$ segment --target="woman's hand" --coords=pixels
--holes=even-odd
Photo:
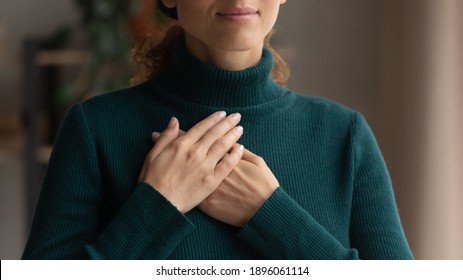
[[[238,227],[242,227],[249,222],[252,217],[272,194],[279,185],[277,180],[262,158],[245,149],[243,156],[239,163],[214,192],[198,205],[199,209],[206,214],[222,222]]]
[[[146,182],[157,190],[182,212],[185,213],[195,207],[211,194],[240,161],[244,148],[240,145],[235,145],[243,132],[243,128],[237,125],[241,117],[238,113],[225,117],[225,112],[216,112],[197,124],[186,133],[179,136],[179,123],[177,119],[172,118],[166,130],[160,134],[158,139],[146,158],[138,180]]]

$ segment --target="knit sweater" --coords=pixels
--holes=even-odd
[[[184,46],[180,45],[173,50],[171,65],[163,74],[139,86],[101,95],[75,105],[68,112],[58,134],[46,173],[30,236],[23,255],[25,259],[322,259],[410,259],[412,256],[401,225],[387,169],[375,139],[364,118],[358,113],[322,98],[303,96],[279,86],[269,77],[273,62],[272,54],[264,48],[262,59],[257,65],[242,71],[227,71],[201,62],[190,55]],[[184,214],[151,186],[137,180],[145,158],[152,146],[151,132],[163,130],[172,116],[177,116],[182,130],[187,130],[210,114],[219,110],[241,113],[244,134],[238,142],[263,158],[281,184],[245,226],[240,228],[223,223],[206,215],[196,208]]]

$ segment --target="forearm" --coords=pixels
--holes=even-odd
[[[140,183],[131,196],[114,219],[102,233],[98,237],[94,244],[86,246],[86,250],[90,258],[95,259],[166,259],[178,244],[194,227],[192,223],[167,200],[150,186],[144,183]]]
[[[38,211],[28,244],[23,255],[23,259],[165,259],[177,245],[194,227],[190,221],[163,197],[148,185],[140,183],[111,222],[102,231],[98,232],[98,221],[102,214],[95,209],[91,212],[89,206],[81,215],[69,208],[58,211],[53,210],[52,215],[46,215],[52,210],[48,204],[43,206],[48,208]]]
[[[246,241],[265,257],[271,259],[357,259],[358,255],[355,249],[346,248],[324,228],[305,210],[300,206],[279,187],[265,203],[248,224],[241,230],[240,237]]]

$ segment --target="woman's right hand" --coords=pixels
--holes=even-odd
[[[226,117],[225,112],[216,112],[197,124],[183,135],[179,136],[179,121],[172,117],[166,130],[164,130],[147,156],[138,180],[151,185],[172,203],[179,211],[186,213],[195,207],[211,194],[236,166],[242,157],[244,149],[242,145],[235,145],[243,133],[243,128],[237,125],[241,118],[240,114],[233,114]],[[228,153],[234,145],[236,146]]]

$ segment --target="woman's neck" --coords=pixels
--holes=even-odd
[[[286,93],[285,89],[277,85],[270,75],[273,65],[273,57],[271,53],[268,49],[262,49],[262,53],[260,61],[255,65],[240,71],[234,71],[226,70],[210,64],[205,63],[194,56],[187,49],[184,42],[177,42],[171,49],[168,67],[152,80],[170,96],[186,101],[190,104],[194,103],[204,106],[211,106],[217,109],[224,110],[227,108],[242,108],[251,106],[262,105],[268,102],[278,99]]]
[[[226,50],[212,47],[205,44],[194,37],[187,34],[185,34],[185,43],[188,50],[192,55],[202,62],[225,70],[238,71],[249,68],[258,64],[262,56],[263,43],[256,47],[248,50]]]

